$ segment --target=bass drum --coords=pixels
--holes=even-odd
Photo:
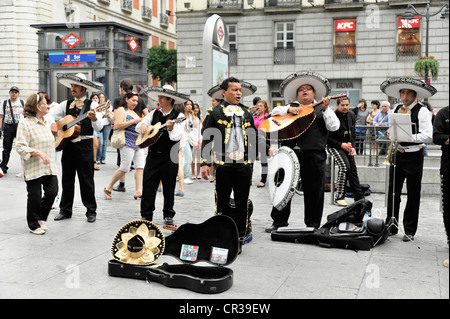
[[[278,152],[270,161],[268,167],[268,172],[267,181],[268,179],[270,198],[273,205],[276,209],[281,211],[286,205],[296,192],[297,185],[299,181],[300,171],[300,165],[297,157],[294,151],[290,147],[284,146],[279,148]]]

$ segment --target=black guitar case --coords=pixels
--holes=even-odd
[[[232,218],[222,215],[217,215],[200,224],[186,224],[182,225],[170,235],[164,237],[163,255],[172,256],[183,263],[172,265],[165,263],[161,265],[154,264],[146,265],[138,265],[125,263],[115,258],[117,250],[114,244],[112,251],[114,259],[109,261],[107,273],[111,276],[140,279],[150,282],[157,282],[171,288],[183,288],[200,293],[211,294],[220,293],[229,289],[233,283],[233,271],[225,266],[231,264],[237,257],[239,249],[239,241],[237,227]],[[196,262],[207,262],[214,266],[195,266]]]
[[[271,233],[272,240],[276,241],[300,243],[313,244],[328,248],[338,248],[351,249],[356,251],[361,250],[370,250],[376,244],[380,244],[384,242],[388,235],[387,228],[383,220],[374,218],[367,221],[367,225],[363,225],[363,219],[366,212],[370,212],[372,207],[372,203],[366,199],[362,199],[340,210],[327,216],[327,222],[318,229],[304,227],[306,228],[282,227]]]

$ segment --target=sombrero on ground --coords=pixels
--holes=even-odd
[[[168,97],[174,99],[175,103],[176,104],[180,104],[186,102],[190,97],[189,95],[185,94],[175,91],[173,87],[170,85],[164,85],[163,87],[159,87],[153,86],[146,89],[147,94],[152,100],[157,101],[158,101],[158,96],[163,96]]]
[[[384,81],[380,86],[381,91],[387,95],[396,98],[400,98],[400,90],[405,89],[414,90],[417,94],[417,98],[428,98],[432,96],[437,92],[436,88],[421,81],[413,78],[403,77],[395,77]]]
[[[125,264],[142,265],[149,265],[153,263],[163,254],[165,246],[165,239],[163,234],[159,228],[156,225],[149,221],[143,220],[135,220],[122,227],[116,235],[113,241],[111,249],[111,254],[114,259]]]
[[[250,83],[245,81],[241,81],[242,93],[242,97],[246,97],[251,95],[255,93],[257,91],[257,87]],[[217,85],[208,90],[207,94],[211,97],[217,99],[215,100],[220,100],[224,99],[224,98],[222,94],[220,85]]]
[[[314,89],[315,93],[315,100],[319,100],[329,95],[331,88],[328,79],[319,74],[315,72],[309,71],[303,72],[295,72],[290,75],[281,83],[280,87],[280,91],[282,95],[288,100],[297,101],[297,91],[299,87],[305,84],[311,85]]]
[[[58,81],[63,85],[69,88],[71,88],[72,83],[73,84],[78,85],[85,87],[88,91],[94,92],[101,91],[103,88],[103,84],[100,83],[87,80],[85,74],[81,73],[76,74],[72,74],[68,73],[69,74],[58,74],[57,77]]]

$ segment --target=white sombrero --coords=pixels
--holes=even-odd
[[[315,93],[315,100],[319,100],[326,96],[330,93],[331,89],[328,79],[317,73],[310,71],[304,72],[297,72],[290,75],[280,84],[280,89],[281,94],[288,100],[297,101],[297,91],[299,87],[305,84],[311,85],[314,89]]]
[[[400,98],[400,90],[405,89],[414,90],[417,94],[417,98],[428,98],[432,96],[437,92],[436,88],[421,81],[413,78],[403,77],[395,77],[397,78],[392,78],[385,81],[379,86],[382,92],[391,97]]]
[[[147,94],[152,100],[157,101],[158,101],[158,96],[163,96],[168,97],[175,100],[175,104],[180,104],[185,102],[189,100],[190,96],[186,94],[180,93],[174,90],[174,88],[170,85],[164,85],[163,87],[159,87],[153,86],[146,89]]]
[[[75,74],[77,75],[73,74],[67,73],[69,74],[58,74],[57,77],[58,81],[63,85],[69,88],[71,88],[72,83],[73,84],[78,85],[85,87],[88,91],[94,92],[101,91],[103,88],[103,84],[100,83],[87,80],[85,74],[81,73]]]
[[[255,93],[257,91],[257,87],[250,83],[249,82],[241,81],[242,93],[242,97],[246,97],[251,95]],[[210,97],[214,98],[217,100],[223,100],[224,98],[221,87],[220,85],[213,86],[207,93]]]

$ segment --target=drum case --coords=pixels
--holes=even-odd
[[[236,225],[232,219],[226,216],[217,215],[200,224],[184,224],[171,234],[165,237],[165,247],[163,255],[173,256],[182,263],[172,265],[168,264],[136,265],[126,264],[114,259],[108,262],[108,274],[112,276],[145,280],[149,282],[157,282],[172,288],[183,288],[200,293],[211,294],[220,293],[229,289],[233,283],[233,271],[225,266],[231,264],[237,257],[239,250],[239,239]],[[207,262],[213,266],[201,266],[193,265],[198,262]]]

